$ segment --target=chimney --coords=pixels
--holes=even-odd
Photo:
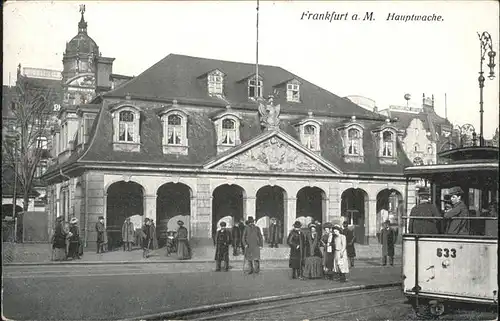
[[[111,58],[99,56],[97,57],[96,82],[96,95],[111,90],[112,86],[111,78],[113,61],[115,60],[115,58]]]

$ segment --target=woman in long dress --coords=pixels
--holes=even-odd
[[[333,278],[334,251],[335,247],[333,233],[331,232],[332,224],[328,222],[324,224],[324,232],[322,236],[321,243],[322,248],[323,246],[323,262],[324,274],[326,278],[331,279]]]
[[[337,276],[338,280],[342,282],[346,282],[347,280],[346,274],[350,273],[349,272],[349,266],[346,248],[346,237],[341,233],[342,229],[339,225],[335,225],[333,228],[335,249],[334,254],[334,258],[333,271]]]
[[[293,269],[292,270],[292,279],[297,279],[295,278],[303,279],[303,267],[305,259],[305,239],[304,234],[301,230],[301,223],[298,221],[296,221],[293,226],[294,227],[290,232],[287,239],[287,244],[289,245],[290,249],[289,268]]]
[[[306,245],[305,247],[306,255],[304,271],[304,277],[309,279],[320,278],[323,276],[322,258],[322,254],[320,248],[320,237],[316,229],[316,225],[310,223],[309,228],[311,232],[307,234],[306,241]]]
[[[53,260],[58,261],[62,261],[66,259],[66,239],[67,235],[64,230],[63,221],[63,217],[59,216],[61,217],[57,217],[55,229],[52,242]]]
[[[178,258],[182,260],[189,259],[191,258],[191,250],[189,245],[188,236],[188,230],[183,226],[184,222],[179,220],[178,223],[179,227],[177,233],[177,252]]]

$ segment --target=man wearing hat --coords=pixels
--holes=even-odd
[[[105,234],[106,232],[104,222],[104,218],[103,216],[99,216],[98,221],[95,226],[95,229],[97,233],[97,253],[104,253],[105,249],[104,248],[106,243]]]
[[[221,271],[221,261],[225,261],[224,267],[224,271],[227,272],[229,268],[229,246],[232,242],[231,234],[226,228],[226,222],[220,222],[220,229],[216,233],[214,241],[214,245],[216,248],[215,256],[216,266],[216,272]]]
[[[435,205],[431,202],[429,189],[425,188],[420,190],[418,194],[420,198],[420,203],[413,208],[410,213],[410,217],[442,217],[439,211]],[[440,222],[436,220],[430,219],[410,219],[409,226],[409,233],[424,234],[439,234],[439,226]]]
[[[384,227],[381,229],[380,236],[380,242],[382,245],[382,263],[385,267],[387,264],[387,256],[389,256],[391,266],[395,265],[394,264],[394,256],[395,252],[394,247],[397,238],[396,233],[390,226],[390,220],[386,220],[384,223]]]
[[[295,278],[303,279],[303,266],[305,263],[305,255],[306,257],[305,248],[305,236],[301,229],[302,224],[298,220],[293,224],[293,228],[290,232],[287,239],[287,243],[290,248],[289,266],[292,270],[292,279],[297,279]]]
[[[463,190],[458,186],[454,187],[450,188],[447,195],[451,195],[450,196],[452,207],[449,211],[445,212],[444,217],[447,218],[454,218],[467,217],[469,216],[469,212],[467,207],[462,200]],[[465,219],[453,219],[451,220],[447,220],[446,234],[465,235],[469,235],[470,228],[470,224],[469,220]]]
[[[278,248],[278,244],[280,241],[281,237],[281,230],[277,222],[276,218],[272,217],[274,218],[271,218],[271,223],[269,229],[269,239],[270,247],[273,248]]]
[[[132,244],[134,241],[134,237],[135,229],[133,224],[130,219],[130,217],[127,217],[122,227],[122,231],[123,251],[131,251],[132,249]]]
[[[248,224],[245,228],[243,235],[243,243],[245,247],[244,252],[245,257],[244,259],[249,261],[249,270],[248,274],[259,273],[260,269],[260,249],[263,245],[263,237],[260,228],[255,225],[254,218],[250,216],[247,220]]]

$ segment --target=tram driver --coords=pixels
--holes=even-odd
[[[447,218],[456,218],[449,220],[445,220],[446,225],[444,230],[446,234],[465,235],[469,235],[470,231],[470,223],[468,219],[456,219],[462,217],[469,217],[469,212],[467,207],[462,200],[462,197],[464,193],[461,187],[456,186],[449,189],[448,195],[450,196],[452,207],[449,211],[445,212],[444,217]]]

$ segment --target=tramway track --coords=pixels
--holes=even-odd
[[[353,309],[339,309],[331,311],[328,309],[323,313],[313,316],[309,310],[316,311],[318,306],[328,307],[331,303],[325,306],[324,302],[344,301],[349,298],[364,296],[384,297],[385,295],[400,296],[401,291],[400,287],[394,286],[388,288],[360,290],[350,293],[341,292],[335,293],[320,294],[313,296],[289,299],[266,303],[261,303],[248,307],[231,307],[200,313],[179,316],[178,319],[199,321],[206,320],[265,320],[264,313],[269,316],[268,320],[275,320],[284,319],[278,315],[290,310],[285,319],[289,319],[291,314],[300,319],[316,320],[336,315],[343,315],[355,312],[401,302],[405,299],[390,299],[380,303],[365,306]],[[292,309],[297,309],[297,307],[304,307],[304,310],[294,313]],[[338,302],[341,306],[343,302]],[[291,311],[288,307],[292,307]]]

